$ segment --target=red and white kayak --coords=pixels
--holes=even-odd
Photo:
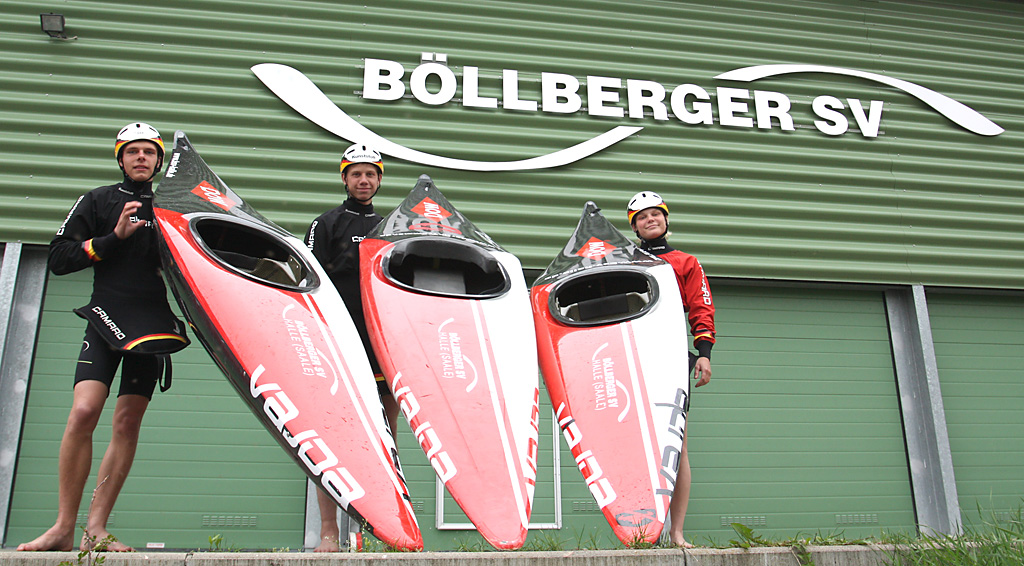
[[[165,272],[181,308],[205,348],[258,419],[309,476],[377,537],[393,547],[422,550],[423,542],[366,354],[345,305],[324,271],[303,243],[259,214],[232,192],[206,164],[179,130],[167,171],[155,194],[154,212],[161,239],[161,254]]]
[[[535,337],[527,290],[519,260],[496,244],[453,207],[425,174],[404,202],[388,216],[360,243],[361,291],[371,340],[387,381],[415,435],[440,480],[483,537],[499,550],[521,548],[526,538],[536,479],[539,384]]]
[[[588,202],[573,237],[532,286],[531,293],[541,368],[559,425],[585,481],[617,537],[628,546],[643,542],[656,542],[663,528],[675,482],[685,424],[688,389],[688,360],[686,318],[672,265],[637,248],[602,216],[594,203]]]

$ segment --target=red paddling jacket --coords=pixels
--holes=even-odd
[[[669,246],[665,238],[650,240],[641,240],[642,249],[667,261],[673,266],[682,296],[695,346],[700,356],[710,359],[711,348],[715,341],[714,313],[715,309],[711,292],[704,270],[698,260],[693,256],[677,250]]]

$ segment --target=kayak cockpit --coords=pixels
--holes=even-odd
[[[555,285],[549,295],[549,310],[556,319],[565,324],[573,326],[594,326],[622,322],[641,316],[651,309],[656,302],[658,289],[657,282],[642,270],[630,269],[602,269],[569,278]]]
[[[314,271],[305,259],[281,238],[269,232],[250,225],[220,217],[195,217],[190,224],[194,235],[205,253],[218,264],[245,277],[267,285],[301,291],[307,291],[318,286],[319,281]]]
[[[510,279],[500,262],[486,249],[464,241],[443,237],[417,237],[398,241],[384,260],[383,270],[386,277],[400,287],[416,292],[436,295],[482,299],[503,295],[511,286]]]

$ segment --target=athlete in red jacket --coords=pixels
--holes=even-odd
[[[714,315],[715,310],[711,293],[703,268],[695,257],[672,248],[667,244],[668,226],[668,207],[660,196],[653,192],[645,191],[636,194],[628,203],[627,214],[632,228],[641,241],[641,248],[667,261],[673,266],[683,299],[697,355],[690,354],[696,387],[701,387],[709,382],[711,375],[710,355],[715,339]],[[693,547],[683,537],[683,526],[689,498],[691,479],[687,448],[687,439],[689,435],[689,420],[687,420],[680,457],[677,479],[669,509],[668,534],[672,544],[686,548]]]

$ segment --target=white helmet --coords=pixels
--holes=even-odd
[[[669,212],[667,205],[662,198],[656,193],[649,191],[642,191],[633,196],[629,202],[627,208],[627,216],[631,226],[633,225],[633,219],[636,214],[643,210],[650,208],[660,208],[664,213],[667,219]]]
[[[155,144],[158,148],[160,158],[162,159],[165,149],[159,132],[153,127],[146,123],[136,122],[127,125],[119,131],[116,137],[114,150],[115,158],[121,159],[121,149],[129,142],[142,140],[149,141]]]
[[[121,162],[124,146],[135,141],[148,141],[152,143],[157,147],[158,159],[154,171],[154,176],[162,167],[165,150],[160,134],[156,129],[148,124],[139,122],[135,122],[127,125],[118,132],[115,141],[114,153],[120,168],[124,171],[123,165]]]
[[[380,153],[369,146],[365,144],[354,144],[345,151],[340,166],[340,171],[343,175],[346,167],[352,164],[359,163],[368,163],[376,166],[382,175],[383,171],[383,161]]]

